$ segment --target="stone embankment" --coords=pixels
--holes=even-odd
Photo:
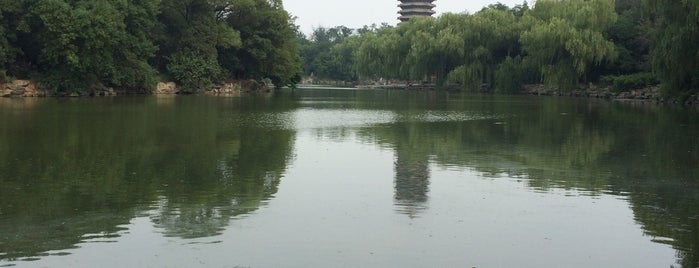
[[[68,97],[77,97],[82,96],[77,93],[57,92],[44,88],[39,84],[29,80],[15,80],[8,83],[0,84],[0,97],[45,97],[49,96]],[[118,92],[111,88],[100,84],[95,86],[87,92],[83,93],[83,95],[96,96],[116,96]]]
[[[37,97],[48,96],[47,91],[38,89],[37,84],[32,82],[28,80],[16,80],[9,83],[2,84],[0,91],[0,96],[5,97]]]
[[[699,94],[695,94],[684,100],[662,97],[659,91],[660,87],[658,85],[649,87],[621,92],[616,92],[606,87],[599,87],[592,85],[582,89],[570,91],[560,91],[547,89],[544,85],[527,85],[523,87],[523,93],[531,95],[554,96],[566,96],[591,98],[608,99],[618,101],[638,101],[643,102],[666,103],[690,105],[699,105]]]
[[[51,96],[62,97],[101,96],[111,96],[133,94],[139,94],[172,95],[184,93],[175,82],[161,82],[157,84],[155,90],[149,93],[143,92],[129,92],[117,90],[113,88],[102,85],[97,85],[88,91],[79,93],[57,92],[43,88],[40,84],[27,80],[15,80],[8,83],[0,84],[0,97],[47,97]],[[269,85],[253,80],[245,80],[243,81],[228,82],[214,86],[210,89],[202,92],[203,94],[212,95],[236,95],[241,93],[254,92],[269,92]]]

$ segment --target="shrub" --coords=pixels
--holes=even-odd
[[[222,72],[221,68],[216,59],[197,52],[189,51],[185,52],[177,52],[170,57],[170,61],[167,67],[169,73],[181,86],[183,92],[188,93],[192,93],[202,90],[209,89],[214,82],[218,80]]]
[[[619,92],[626,91],[643,88],[651,85],[655,85],[659,83],[657,77],[651,73],[636,73],[636,74],[613,76],[608,76],[602,77],[601,81],[605,84],[612,86],[613,90]]]

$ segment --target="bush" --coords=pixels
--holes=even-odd
[[[177,52],[170,57],[170,61],[167,67],[169,73],[180,85],[184,93],[194,93],[201,90],[205,90],[210,88],[214,82],[218,81],[221,75],[222,71],[217,59],[204,55],[204,54],[191,51],[185,52]]]
[[[533,66],[530,62],[524,60],[519,56],[514,58],[508,57],[497,67],[495,74],[495,91],[502,93],[514,93],[520,91],[524,84],[538,83],[538,77],[537,68]]]
[[[649,86],[658,84],[659,82],[655,75],[651,73],[638,73],[634,74],[615,76],[604,76],[601,80],[604,84],[612,86],[613,90],[618,92],[627,91],[635,89],[640,89]]]

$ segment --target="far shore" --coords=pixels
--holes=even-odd
[[[87,97],[129,95],[179,95],[186,94],[221,95],[228,96],[249,93],[262,93],[272,91],[268,85],[254,81],[235,81],[213,86],[211,89],[193,93],[180,91],[178,85],[173,82],[159,82],[156,89],[150,92],[118,90],[99,85],[86,92],[55,92],[40,87],[37,83],[27,80],[16,80],[8,83],[0,84],[0,97]],[[576,90],[564,91],[547,88],[542,84],[524,85],[521,90],[522,91],[502,94],[548,96],[563,96],[613,100],[623,102],[644,102],[664,104],[675,104],[699,106],[699,94],[695,94],[685,98],[663,97],[659,92],[659,86],[653,86],[621,92],[614,91],[609,88],[591,84],[585,87]],[[445,90],[451,92],[464,92],[457,86],[450,86],[442,89],[433,84],[426,83],[418,84],[403,83],[381,84],[357,84],[343,83],[343,85],[321,84],[313,84],[305,83],[296,85],[296,88],[307,89],[352,90],[375,90],[379,89],[390,90]],[[493,94],[492,90],[484,88],[473,93]]]

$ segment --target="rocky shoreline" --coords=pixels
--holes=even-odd
[[[539,84],[535,85],[527,85],[522,88],[522,94],[544,96],[564,96],[614,100],[615,101],[625,101],[648,102],[663,104],[671,104],[694,105],[699,106],[699,94],[692,95],[684,100],[673,98],[662,97],[659,92],[660,86],[656,85],[644,88],[620,92],[616,92],[607,87],[599,87],[594,85],[590,85],[582,89],[564,92],[560,91],[547,89],[544,85]]]
[[[520,94],[543,96],[564,96],[614,100],[619,101],[631,101],[676,104],[699,106],[699,94],[695,94],[683,100],[663,97],[659,94],[659,85],[622,92],[616,92],[607,87],[599,87],[591,84],[585,88],[571,91],[561,91],[549,89],[541,84],[523,86]],[[71,97],[94,96],[111,96],[141,94],[166,95],[189,94],[181,91],[178,85],[174,82],[160,82],[152,92],[138,92],[119,90],[101,85],[97,85],[87,92],[77,93],[55,92],[44,88],[39,84],[29,80],[16,80],[8,83],[0,84],[0,97]],[[242,81],[232,81],[214,86],[210,89],[199,93],[206,95],[238,95],[242,93],[261,92],[269,92],[270,88],[265,83],[252,80],[244,80]],[[414,88],[403,86],[390,87],[384,86],[364,87],[369,89],[376,88]]]
[[[18,98],[25,97],[68,97],[99,96],[111,96],[140,94],[167,95],[185,94],[175,82],[160,82],[152,92],[144,92],[120,90],[101,85],[97,85],[85,92],[56,92],[42,87],[41,84],[28,80],[15,80],[8,83],[0,84],[0,97],[14,97]],[[253,80],[245,80],[241,81],[233,81],[213,86],[211,89],[201,92],[201,94],[210,95],[235,95],[243,93],[260,92],[270,92],[269,86],[264,83]]]

